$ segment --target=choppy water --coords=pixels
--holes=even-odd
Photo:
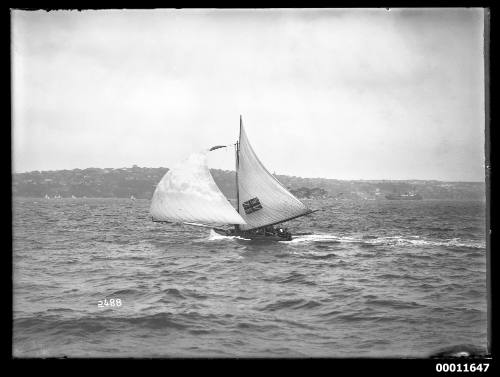
[[[260,243],[219,236],[207,229],[152,223],[148,216],[149,201],[117,199],[69,199],[53,200],[16,198],[13,211],[14,356],[127,357],[399,357],[424,357],[446,346],[470,344],[483,349],[486,345],[486,297],[485,204],[481,202],[442,201],[308,201],[312,208],[327,206],[327,210],[288,223],[296,238],[290,242]],[[121,299],[122,306],[98,308],[98,300]]]

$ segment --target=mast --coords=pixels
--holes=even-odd
[[[236,201],[237,207],[237,211],[239,214],[239,190],[238,179],[239,159],[239,141],[241,137],[242,117],[240,113],[240,128],[238,141],[236,143],[236,175],[235,173],[236,181],[236,197],[237,203]],[[239,230],[239,226],[237,223],[235,226],[235,230]]]

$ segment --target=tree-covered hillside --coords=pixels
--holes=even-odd
[[[156,185],[168,170],[167,168],[148,168],[135,166],[130,168],[106,169],[96,168],[20,173],[13,175],[13,195],[19,197],[43,197],[47,195],[51,197],[58,195],[62,197],[112,197],[127,198],[133,196],[137,198],[150,199]],[[422,195],[425,199],[474,199],[485,200],[485,185],[481,182],[450,182],[417,180],[403,181],[392,181],[388,180],[370,181],[359,180],[352,181],[318,178],[304,178],[292,176],[277,175],[278,180],[296,195],[303,198],[318,198],[329,197],[341,199],[383,199],[387,193],[402,193],[410,191],[414,191]],[[229,198],[235,198],[235,172],[216,169],[211,169],[215,181],[223,193]]]

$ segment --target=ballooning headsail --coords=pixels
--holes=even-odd
[[[154,221],[187,222],[192,222],[210,224],[245,224],[244,220],[236,211],[217,186],[210,173],[207,163],[207,156],[208,150],[191,155],[188,159],[169,170],[158,184],[153,195],[150,211]]]

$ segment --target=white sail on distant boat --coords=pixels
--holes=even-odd
[[[135,201],[136,199],[132,194],[130,198],[132,201]]]
[[[76,199],[77,197],[76,198],[73,194],[71,197],[72,199]]]
[[[46,193],[45,195],[45,199],[50,199],[50,195],[49,197]]]
[[[240,115],[240,130],[239,141],[234,144],[236,151],[236,210],[217,186],[210,173],[207,163],[207,152],[228,146],[217,146],[191,156],[185,161],[170,169],[161,180],[154,191],[150,211],[153,221],[160,222],[182,222],[186,224],[213,228],[218,233],[222,235],[240,236],[253,239],[280,240],[291,240],[291,234],[285,229],[272,226],[314,212],[287,190],[262,164],[251,147],[242,124],[242,120]],[[220,228],[219,225],[233,225],[233,229]]]

